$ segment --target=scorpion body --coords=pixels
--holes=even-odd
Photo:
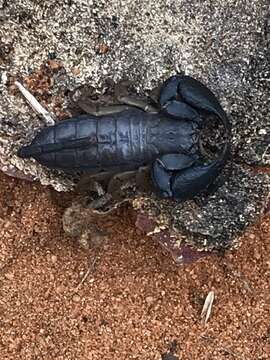
[[[96,112],[91,110],[89,114],[68,119],[41,130],[30,144],[19,149],[18,155],[23,158],[32,157],[45,166],[66,171],[83,171],[95,173],[117,170],[119,173],[128,170],[135,170],[150,164],[153,183],[161,196],[183,201],[193,198],[214,183],[224,167],[229,155],[229,145],[227,140],[224,144],[217,159],[205,164],[202,160],[200,137],[200,131],[207,120],[213,117],[221,121],[224,127],[226,137],[230,136],[230,123],[225,113],[214,94],[203,84],[189,76],[177,75],[166,80],[161,88],[158,100],[155,104],[155,112],[147,112],[149,104],[134,106],[134,100],[129,103],[126,98],[122,98],[122,103],[130,105],[114,112],[105,111],[106,115],[97,116]]]
[[[43,129],[37,135],[31,145],[19,149],[19,157],[32,157],[42,164],[50,168],[56,168],[64,170],[97,172],[110,170],[116,168],[133,170],[153,162],[159,155],[178,152],[182,149],[187,152],[194,146],[196,134],[197,124],[193,122],[181,120],[181,124],[174,119],[157,114],[153,114],[134,108],[120,113],[98,117],[93,115],[82,115]]]

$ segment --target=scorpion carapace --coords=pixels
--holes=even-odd
[[[18,155],[23,158],[32,157],[45,166],[63,170],[67,172],[78,171],[84,171],[93,173],[106,172],[117,169],[121,172],[128,170],[135,170],[147,165],[151,166],[151,171],[153,183],[161,196],[182,200],[191,199],[211,185],[221,172],[227,160],[229,152],[228,137],[230,133],[230,126],[227,116],[213,93],[200,82],[188,76],[177,75],[167,79],[161,88],[157,103],[149,102],[135,101],[123,96],[118,100],[126,105],[113,107],[108,115],[108,107],[104,110],[95,108],[88,114],[65,120],[41,130],[29,145],[19,149]],[[222,123],[225,129],[226,137],[221,153],[218,158],[205,165],[202,159],[202,145],[200,141],[200,132],[207,120],[212,117],[218,118]],[[151,108],[151,112],[146,111]]]

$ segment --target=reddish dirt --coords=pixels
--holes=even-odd
[[[244,237],[241,248],[224,256],[212,256],[187,266],[176,266],[155,242],[137,234],[130,218],[123,216],[116,218],[109,241],[100,251],[81,249],[78,243],[64,234],[61,225],[61,215],[71,196],[58,194],[37,184],[28,183],[0,175],[0,230],[1,234],[0,253],[0,359],[52,359],[56,360],[121,359],[155,360],[171,350],[176,358],[193,360],[270,359],[270,218],[253,227]],[[200,315],[205,297],[211,289],[216,296],[209,322],[205,325],[201,324]],[[80,283],[92,262],[96,261],[86,280]]]

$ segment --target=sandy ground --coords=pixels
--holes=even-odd
[[[169,360],[184,359],[246,359],[251,360],[268,359],[270,351],[270,265],[269,218],[264,220],[244,236],[242,247],[237,251],[218,256],[211,256],[186,267],[177,267],[158,245],[149,239],[138,235],[133,226],[132,214],[125,211],[111,223],[112,233],[107,244],[99,250],[84,250],[72,239],[63,234],[61,223],[61,215],[71,196],[60,194],[36,184],[23,182],[0,174],[0,219],[1,223],[0,264],[1,273],[0,284],[0,359],[83,359],[165,359]],[[201,324],[200,315],[205,297],[211,289],[216,297],[210,319],[206,326]],[[82,282],[84,276],[89,269],[88,277]]]

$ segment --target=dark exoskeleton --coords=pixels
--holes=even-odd
[[[53,126],[42,129],[33,140],[30,145],[19,148],[18,155],[23,158],[32,157],[45,166],[66,171],[82,171],[94,173],[135,170],[147,165],[151,166],[152,181],[159,192],[161,196],[182,200],[192,199],[212,184],[221,172],[229,156],[229,144],[226,139],[217,158],[204,165],[200,148],[200,131],[209,117],[214,117],[220,120],[224,127],[227,139],[230,132],[230,125],[227,117],[216,97],[209,89],[200,82],[188,76],[178,75],[170,78],[164,83],[160,89],[157,103],[146,103],[131,101],[122,95],[119,100],[126,105],[105,109],[105,112],[97,109],[89,110],[90,114],[82,115],[62,121]]]

